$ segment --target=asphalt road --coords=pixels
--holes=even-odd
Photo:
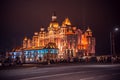
[[[100,65],[96,64],[98,65],[91,64],[93,65],[88,64],[90,65],[77,65],[67,66],[47,67],[43,68],[39,67],[34,67],[18,69],[19,68],[15,69],[0,70],[0,80],[120,80],[120,64],[115,64],[107,65],[109,64],[103,65],[104,64]]]

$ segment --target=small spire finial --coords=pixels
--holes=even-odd
[[[87,31],[90,32],[91,32],[91,30],[89,26],[88,27]]]
[[[56,16],[56,12],[54,10],[52,16]]]
[[[55,11],[54,11],[52,15],[52,21],[56,21],[57,17]]]

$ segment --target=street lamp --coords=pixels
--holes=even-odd
[[[117,27],[113,30],[115,31],[119,31],[119,28]]]
[[[115,39],[114,35],[115,37],[115,32],[119,31],[119,28],[117,26],[116,29],[115,27],[111,33],[110,31],[110,40],[111,52],[111,57],[116,55],[115,48]]]

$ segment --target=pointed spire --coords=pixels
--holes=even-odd
[[[91,32],[91,30],[89,26],[87,30],[86,29],[87,32]]]
[[[87,37],[88,36],[92,36],[92,32],[90,28],[88,26],[88,28],[85,33]]]
[[[52,14],[52,16],[56,16],[56,13],[55,10]]]
[[[65,19],[62,24],[62,26],[71,25],[71,23],[68,17],[66,18]]]
[[[49,27],[53,28],[57,30],[59,26],[59,23],[57,21],[57,17],[54,11],[52,15],[52,20],[49,25]]]
[[[55,11],[54,11],[52,15],[52,21],[56,21],[57,17]]]

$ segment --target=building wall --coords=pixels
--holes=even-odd
[[[81,56],[90,56],[95,55],[95,39],[92,35],[92,32],[90,28],[88,26],[88,29],[84,32],[80,29],[75,28],[77,27],[72,26],[72,25],[69,19],[67,17],[63,22],[61,26],[60,26],[57,21],[57,16],[53,15],[55,16],[52,16],[52,22],[51,20],[50,24],[48,28],[48,31],[44,31],[46,30],[43,28],[40,29],[40,32],[34,34],[33,38],[32,39],[32,40],[27,41],[29,40],[25,38],[23,41],[23,49],[32,49],[30,50],[34,49],[39,48],[41,49],[45,47],[45,45],[46,45],[50,42],[56,43],[57,46],[59,50],[58,57],[59,58],[65,58],[72,57],[70,58]]]

